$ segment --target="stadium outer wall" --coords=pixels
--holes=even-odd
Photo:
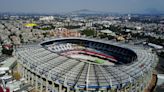
[[[110,88],[95,89],[89,90],[85,89],[81,89],[75,88],[73,89],[67,86],[66,88],[65,85],[58,83],[54,82],[54,81],[49,79],[44,76],[40,75],[34,71],[32,70],[31,69],[28,65],[22,63],[22,61],[25,61],[25,59],[21,58],[17,53],[18,59],[18,69],[22,76],[24,78],[32,85],[36,88],[35,89],[39,91],[40,92],[84,92],[82,91],[91,92],[143,92],[145,87],[147,87],[150,80],[151,80],[154,68],[156,66],[157,62],[153,64],[151,69],[150,69],[146,72],[141,75],[143,76],[138,77],[136,81],[134,82],[129,83],[125,86],[120,89],[121,88],[112,88],[108,89]],[[159,60],[157,59],[156,59],[157,61]]]
[[[26,79],[28,82],[29,83],[34,86],[36,91],[43,92],[82,92],[78,89],[77,89],[73,91],[71,91],[69,87],[63,87],[63,85],[59,84],[57,84],[51,80],[46,79],[40,75],[38,75],[34,73],[30,70],[28,69],[23,65],[19,63],[18,64],[20,74],[21,72],[22,77]],[[151,80],[153,72],[149,72],[148,74],[143,76],[144,77],[139,78],[138,82],[137,82],[134,84],[129,84],[129,86],[125,87],[122,89],[104,89],[100,91],[102,92],[133,92],[130,90],[136,89],[134,90],[138,90],[134,92],[143,92],[145,87],[147,87],[149,82],[149,80]],[[49,87],[52,87],[52,91],[49,91]],[[43,82],[44,83],[39,82],[35,82],[38,81],[39,81],[39,80]],[[52,84],[48,84],[51,82],[52,82]],[[141,88],[140,85],[143,85]],[[92,91],[95,92],[97,91]],[[90,92],[89,90],[88,92]]]

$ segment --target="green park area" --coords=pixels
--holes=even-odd
[[[28,23],[24,25],[27,27],[33,27],[38,25],[34,23],[33,23]]]
[[[96,58],[95,63],[102,64],[106,61],[103,60],[101,59],[97,59]]]

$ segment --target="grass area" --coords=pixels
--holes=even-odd
[[[24,25],[27,27],[33,27],[38,25],[34,23],[33,23],[29,23]]]
[[[102,64],[106,61],[103,60],[101,59],[97,59],[96,58],[95,63]]]

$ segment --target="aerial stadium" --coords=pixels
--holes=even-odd
[[[22,47],[17,49],[16,53],[18,60],[18,69],[23,77],[40,92],[143,92],[144,88],[148,86],[150,79],[151,81],[152,74],[154,69],[157,64],[158,60],[156,53],[154,53],[149,49],[142,46],[121,43],[115,42],[108,40],[95,39],[87,38],[79,38],[73,37],[71,38],[57,38],[45,41],[37,45],[31,45]]]

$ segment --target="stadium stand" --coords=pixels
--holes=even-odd
[[[79,38],[59,38],[43,42],[38,46],[23,47],[17,50],[16,54],[18,58],[20,70],[24,78],[42,92],[44,87],[47,92],[63,92],[61,91],[74,92],[84,91],[93,92],[99,91],[108,92],[142,92],[144,88],[148,85],[148,82],[152,75],[152,72],[158,61],[157,55],[149,50],[149,49],[138,46],[113,42],[109,41],[103,41],[95,39]],[[65,54],[76,54],[81,52],[91,54],[89,55],[93,54],[97,56],[101,56],[105,58],[112,58],[116,59],[118,63],[114,64],[116,65],[96,64],[88,61],[82,62],[81,60],[68,57],[63,53],[66,52]]]

